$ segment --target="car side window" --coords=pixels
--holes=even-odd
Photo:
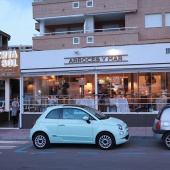
[[[84,115],[85,116],[89,116],[90,118],[90,115],[89,115],[84,111],[80,109],[74,108],[64,108],[63,111],[63,119],[70,119],[79,120],[83,120]]]
[[[55,109],[51,111],[50,111],[46,117],[48,119],[59,119],[60,111],[60,109]]]

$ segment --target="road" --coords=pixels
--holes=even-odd
[[[91,145],[51,145],[48,149],[42,150],[38,150],[33,146],[31,141],[27,140],[0,140],[0,169],[5,170],[25,169],[38,170],[88,170],[154,170],[169,170],[170,164],[170,150],[167,150],[161,141],[157,141],[152,137],[131,137],[128,143],[121,145],[117,146],[113,149],[108,151],[100,150],[97,146]]]

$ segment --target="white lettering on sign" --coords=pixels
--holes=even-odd
[[[18,66],[16,58],[17,60],[18,56],[17,53],[14,49],[14,51],[1,51],[0,54],[0,58],[1,62],[0,62],[2,67],[17,67]]]

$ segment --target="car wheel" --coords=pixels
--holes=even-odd
[[[168,133],[164,136],[164,143],[167,148],[170,149],[170,132]]]
[[[38,149],[44,149],[48,146],[49,146],[50,143],[49,140],[48,136],[44,133],[40,132],[42,133],[39,133],[35,134],[33,138],[33,142],[34,146]]]
[[[111,134],[107,132],[102,132],[104,133],[99,134],[97,138],[97,144],[100,148],[104,150],[108,150],[114,147],[115,145],[115,140],[112,134]]]

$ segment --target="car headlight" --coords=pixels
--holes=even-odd
[[[117,124],[119,130],[122,130],[123,129],[121,125],[119,124]]]

